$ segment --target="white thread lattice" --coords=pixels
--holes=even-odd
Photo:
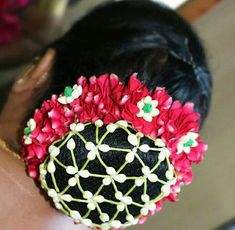
[[[88,141],[79,133],[84,130],[90,123],[85,124],[75,123],[70,126],[70,132],[64,138],[53,143],[49,148],[50,154],[43,164],[40,165],[40,177],[42,186],[53,200],[57,209],[72,217],[75,221],[80,222],[90,227],[98,227],[104,229],[108,229],[112,227],[117,228],[137,224],[140,217],[155,209],[155,203],[164,197],[169,195],[170,189],[170,185],[174,184],[176,180],[173,166],[170,162],[169,157],[170,153],[161,139],[154,139],[147,137],[154,142],[157,147],[151,147],[146,144],[140,145],[141,138],[143,137],[140,133],[136,133],[128,123],[124,121],[119,121],[114,124],[110,124],[106,126],[106,131],[99,140],[99,130],[103,123],[99,119],[96,123],[95,143]],[[131,149],[114,148],[103,143],[108,134],[114,133],[116,129],[122,129],[128,134],[128,142],[134,147]],[[109,151],[117,151],[118,154],[125,153],[125,161],[120,168],[116,170],[105,163],[102,158],[102,154],[108,154]],[[74,153],[77,145],[73,139],[74,135],[78,136],[84,144],[88,152],[85,164],[79,169]],[[80,182],[80,178],[87,179],[91,177],[102,179],[102,183],[97,191],[93,194],[89,191],[84,190]],[[66,174],[70,175],[67,186],[60,192],[55,176],[56,164],[63,168]],[[137,151],[145,152],[152,151],[158,153],[158,159],[155,165],[150,169],[142,160]],[[132,163],[134,160],[138,160],[141,165],[142,176],[127,176],[122,172],[127,165]],[[105,169],[106,173],[105,175],[90,173],[86,168],[90,161],[97,159]],[[151,200],[147,192],[147,187],[148,181],[152,183],[162,183],[161,192],[156,198]],[[71,155],[73,165],[65,165],[56,158],[60,154],[60,150],[65,144]],[[162,180],[154,173],[162,161],[166,161],[168,170],[166,172],[167,181]],[[72,210],[69,206],[69,202],[75,202],[82,203],[87,205],[87,213],[82,217],[78,210]],[[102,190],[106,186],[113,186],[116,199],[112,200],[108,199],[100,194]],[[128,180],[134,181],[133,185],[128,192],[124,194],[118,190],[116,183],[123,183]],[[112,217],[107,213],[102,212],[100,205],[105,202],[116,206],[116,212]],[[143,193],[141,196],[142,203],[135,202],[130,195],[137,187],[143,187]],[[76,186],[82,192],[82,198],[73,197],[66,193],[70,188]],[[94,209],[98,212],[100,220],[102,224],[93,223],[89,216]],[[138,216],[132,216],[128,208],[129,204],[140,208],[140,212]],[[121,223],[117,218],[120,212],[125,212],[126,218],[126,223]],[[54,188],[49,188],[46,181],[46,176],[49,172],[53,183]],[[56,146],[57,142],[61,145]]]

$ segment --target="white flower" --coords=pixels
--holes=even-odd
[[[184,153],[189,154],[191,149],[191,147],[195,147],[198,146],[198,142],[195,140],[197,139],[199,135],[196,133],[190,132],[185,135],[186,136],[181,137],[177,146],[177,154],[179,154],[183,152],[186,152]]]
[[[70,130],[73,131],[79,132],[84,130],[85,126],[84,124],[80,123],[72,123],[70,126]]]
[[[28,136],[24,135],[23,139],[24,137],[24,143],[28,145],[32,144],[32,139]]]
[[[122,203],[121,204],[127,205],[131,205],[133,201],[131,197],[127,196],[125,196],[122,194],[123,193],[119,191],[115,193],[115,195],[116,199],[121,201]]]
[[[122,174],[117,174],[116,170],[112,167],[108,167],[106,170],[106,171],[109,176],[109,177],[104,178],[103,180],[103,184],[107,186],[108,185],[112,183],[112,180],[114,180],[120,183],[124,183],[126,180],[126,175]]]
[[[153,202],[147,202],[147,204],[146,202],[144,206],[141,210],[141,214],[145,216],[148,215],[149,212],[151,211],[155,211],[156,209],[156,204]]]
[[[143,168],[142,166],[142,173],[143,173],[145,178],[147,178],[150,182],[154,183],[158,181],[158,176],[156,174],[152,173],[151,172],[150,168],[148,166],[144,166]]]
[[[104,201],[104,197],[101,195],[94,196],[90,191],[85,191],[83,195],[84,199],[86,199],[88,201],[87,208],[90,210],[95,210],[96,208],[97,203],[103,203]]]
[[[143,119],[149,122],[151,122],[153,118],[159,114],[159,110],[157,109],[158,101],[156,100],[152,100],[151,96],[147,96],[137,103],[137,105],[140,111],[139,112],[137,115],[137,117],[143,117]]]
[[[52,198],[56,208],[58,209],[62,209],[63,207],[60,202],[62,201],[71,202],[73,198],[72,197],[72,196],[68,194],[64,194],[62,195],[58,193],[53,189],[49,189],[48,192],[48,196]]]
[[[87,142],[85,146],[87,150],[89,150],[87,157],[88,159],[92,161],[93,160],[95,159],[98,153],[98,149],[96,145],[95,144],[91,142]]]
[[[76,99],[79,98],[82,93],[82,91],[83,91],[81,86],[76,84],[72,87],[74,88],[69,87],[69,86],[65,88],[64,93],[64,95],[59,97],[58,100],[61,104],[68,104],[72,102]]]
[[[31,118],[27,123],[27,126],[30,128],[31,132],[36,128],[36,124],[35,120]]]

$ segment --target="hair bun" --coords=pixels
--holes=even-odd
[[[174,168],[169,159],[170,152],[166,147],[160,146],[152,139],[148,137],[144,137],[135,131],[125,121],[121,121],[114,124],[100,126],[101,121],[95,124],[74,124],[70,126],[73,129],[60,140],[52,144],[49,148],[49,155],[45,161],[40,167],[40,174],[42,186],[53,200],[56,207],[72,217],[76,221],[82,222],[90,227],[118,227],[136,224],[140,221],[140,217],[156,210],[156,202],[160,201],[163,197],[168,196],[170,192],[170,186],[176,182]]]

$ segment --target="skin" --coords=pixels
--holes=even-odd
[[[1,203],[0,215],[1,229],[6,229],[10,230],[17,229],[31,230],[32,228],[36,230],[42,229],[47,230],[52,230],[56,229],[65,230],[81,229],[82,230],[87,228],[79,224],[75,225],[71,218],[67,217],[59,212],[54,208],[50,204],[41,193],[39,189],[31,178],[26,175],[24,163],[9,152],[0,147],[0,173],[1,177],[0,182],[0,205]],[[17,139],[18,133],[22,123],[24,122],[28,112],[30,109],[34,108],[38,94],[42,94],[46,90],[45,86],[49,84],[50,78],[55,56],[55,50],[49,49],[44,56],[39,59],[35,65],[35,63],[28,67],[24,73],[20,76],[14,84],[10,92],[6,103],[0,115],[0,137],[6,141],[9,145],[19,153],[20,151],[20,144]]]

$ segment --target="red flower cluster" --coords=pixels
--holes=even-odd
[[[84,77],[79,78],[75,87],[66,87],[65,93],[58,96],[54,96],[49,100],[44,102],[41,109],[36,110],[34,115],[35,127],[31,127],[30,132],[24,136],[24,143],[23,156],[28,168],[29,174],[33,177],[38,179],[39,171],[39,166],[45,159],[48,154],[48,148],[56,139],[60,139],[68,130],[71,123],[78,122],[84,123],[89,122],[94,122],[99,119],[106,124],[112,123],[121,120],[125,120],[131,124],[135,130],[153,138],[161,138],[171,153],[170,158],[172,164],[177,175],[177,180],[176,184],[172,186],[170,195],[163,200],[168,200],[175,201],[180,190],[180,184],[189,184],[192,180],[192,163],[197,163],[201,161],[208,145],[204,144],[198,135],[199,127],[198,120],[200,116],[193,111],[193,103],[187,103],[183,105],[178,101],[173,101],[164,88],[158,88],[151,94],[145,85],[142,84],[137,78],[137,74],[132,74],[126,87],[115,74],[104,74],[97,78],[93,76],[88,80]],[[161,208],[161,201],[156,204],[156,211]],[[63,97],[63,104],[58,101],[59,97]],[[67,99],[64,99],[66,95]]]
[[[0,35],[1,33],[0,40],[0,45],[11,42],[18,38],[21,32],[21,22],[17,15],[15,14],[16,10],[25,6],[31,1],[29,0],[0,0]]]

